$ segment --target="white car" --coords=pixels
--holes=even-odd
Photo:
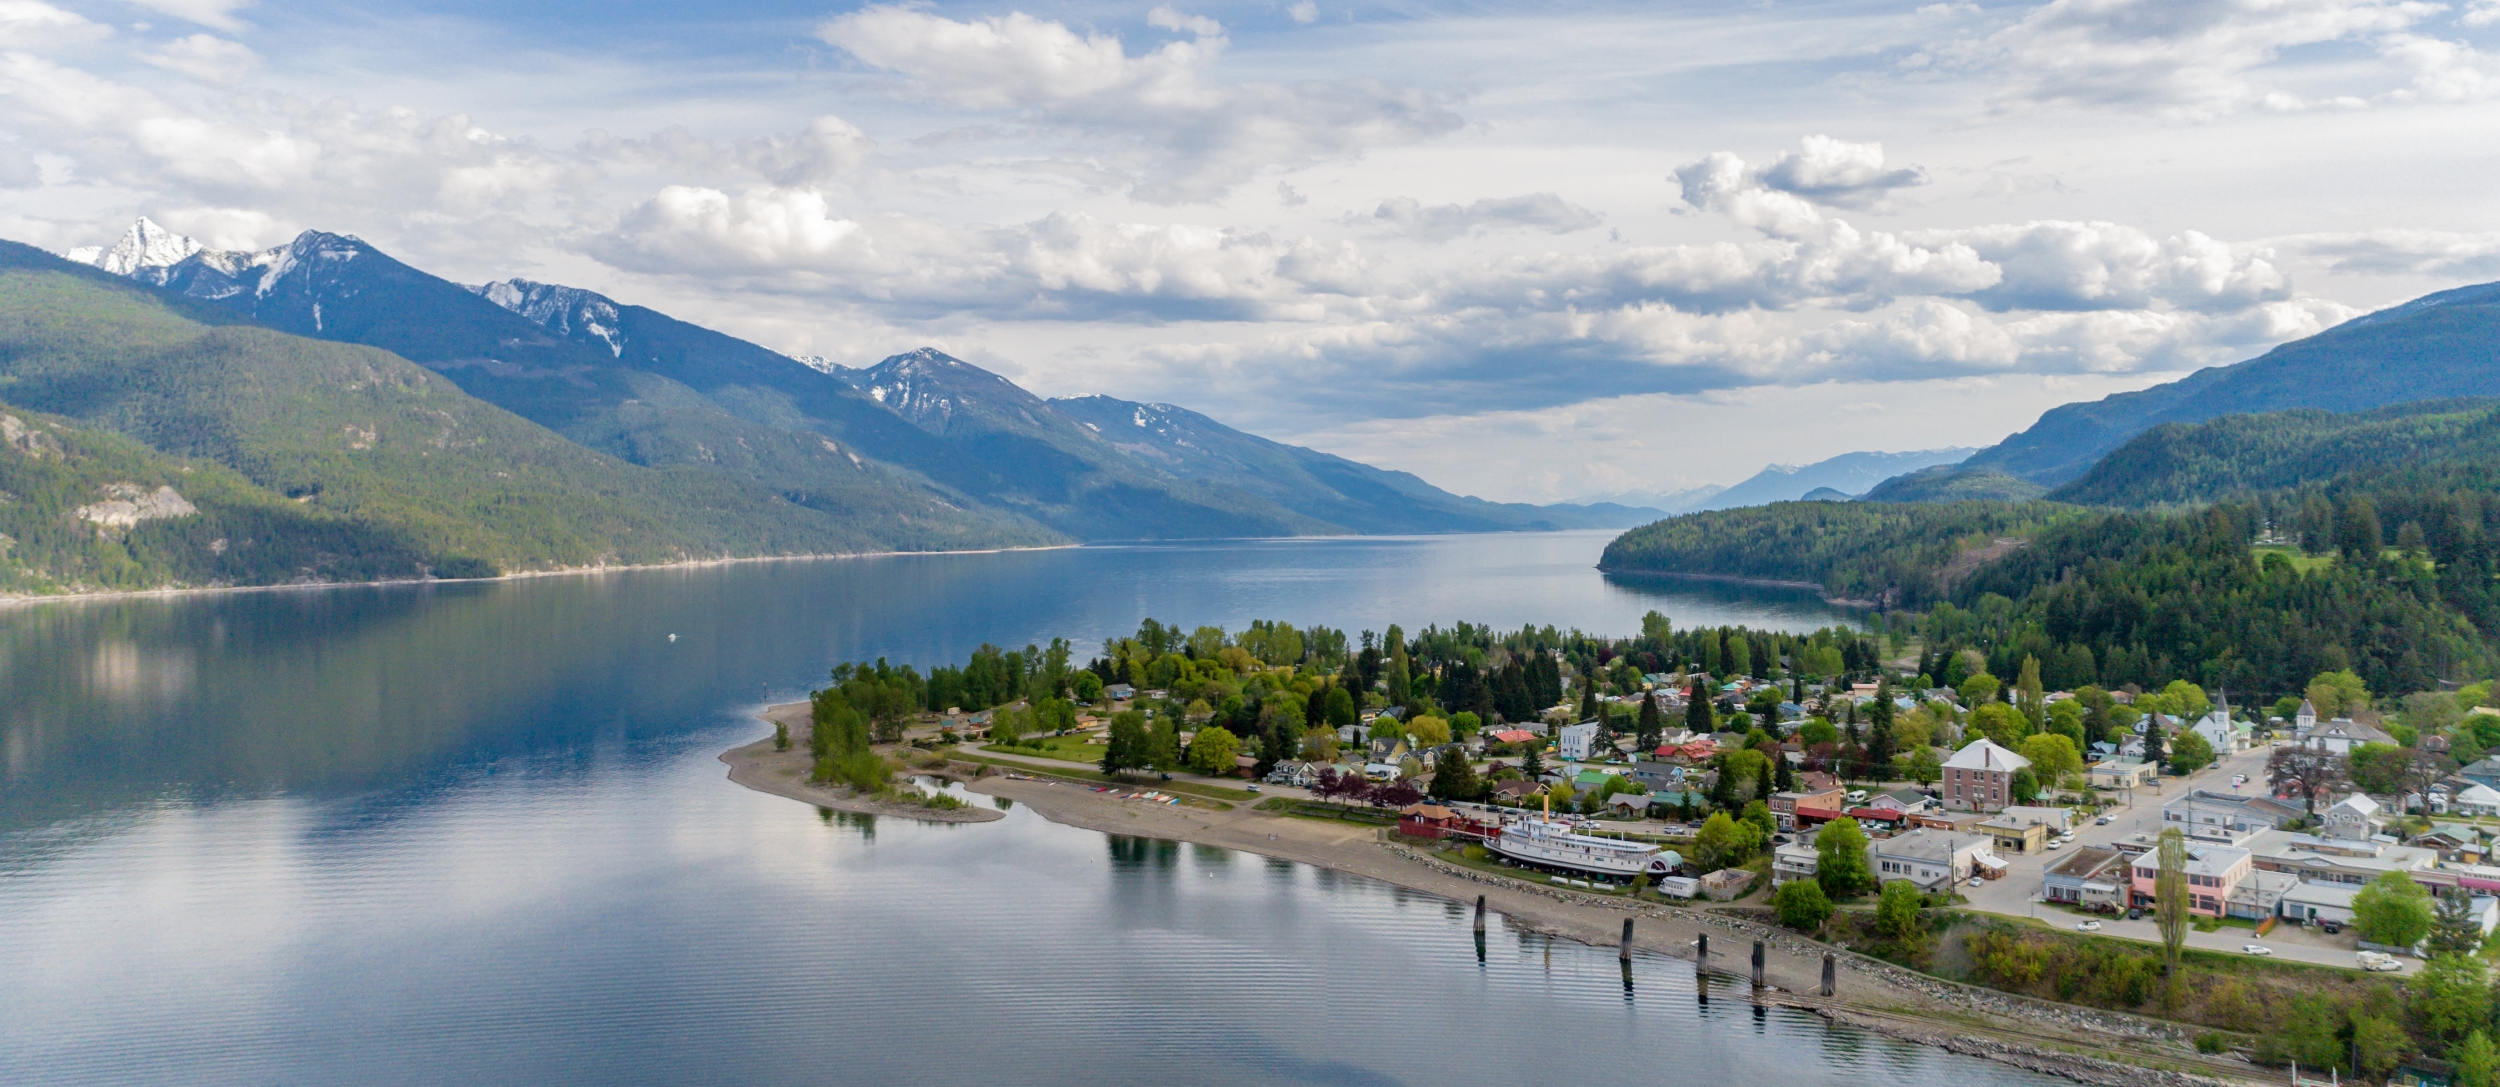
[[[2062,849],[2066,843],[2064,839],[2055,839],[2050,841],[2046,845],[2046,849],[2051,851]]]
[[[2269,956],[2273,953],[2270,948],[2263,945],[2251,943],[2243,945],[2242,951],[2247,954],[2259,956]]]
[[[2095,820],[2095,825],[2108,825],[2112,823],[2114,817],[2107,815],[2102,815]]]
[[[2094,932],[2099,931],[2101,927],[2101,923],[2096,920],[2086,920],[2080,922],[2075,926],[2078,931],[2085,932]]]
[[[2383,953],[2365,950],[2357,953],[2357,961],[2360,967],[2366,971],[2377,972],[2394,972],[2402,969],[2402,964],[2395,958]]]

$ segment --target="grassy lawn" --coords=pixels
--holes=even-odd
[[[1151,774],[1124,779],[1115,779],[1096,770],[1073,767],[1068,768],[1044,767],[950,748],[946,755],[952,759],[997,767],[1035,775],[1098,784],[1108,784],[1134,789],[1146,789],[1222,801],[1245,802],[1256,798],[1256,794],[1242,790],[1189,781],[1156,781]],[[1222,808],[1229,810],[1231,804],[1222,804]]]
[[[1292,816],[1335,822],[1351,822],[1381,825],[1395,825],[1398,821],[1398,814],[1394,809],[1347,806],[1287,797],[1269,797],[1259,802],[1255,809]]]
[[[2264,546],[2252,549],[2260,562],[2266,554],[2281,554],[2289,560],[2297,572],[2306,573],[2323,566],[2333,565],[2337,559],[2332,555],[2309,555],[2294,547]]]
[[[1072,733],[1064,736],[1050,736],[1028,737],[1023,741],[1013,745],[999,745],[1001,751],[1006,753],[1040,757],[1087,765],[1098,765],[1103,756],[1105,745],[1087,743],[1089,733]]]

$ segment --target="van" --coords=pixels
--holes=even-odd
[[[1846,794],[1846,799],[1852,804],[1862,803],[1868,795],[1866,790],[1860,789],[1851,791]]]

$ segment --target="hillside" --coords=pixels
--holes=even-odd
[[[2043,485],[1998,471],[1943,464],[1887,479],[1858,497],[1862,502],[1897,503],[1980,501],[2027,501],[2041,497],[2048,490]]]
[[[0,409],[0,535],[0,594],[41,594],[84,589],[127,590],[169,585],[266,584],[302,580],[373,580],[479,572],[476,564],[447,563],[392,527],[291,502],[214,463],[168,457],[127,438],[7,404]]]
[[[2095,462],[2136,435],[2163,423],[2195,423],[2225,415],[2308,409],[2345,413],[2405,402],[2500,395],[2500,282],[2441,292],[2359,318],[2237,364],[2203,370],[2173,383],[2050,410],[2034,426],[1968,458],[1965,469],[1998,471],[2052,486],[2083,476]]]
[[[2357,473],[2377,474],[2424,466],[2458,463],[2500,464],[2500,409],[2490,401],[2465,400],[2395,405],[2366,412],[2342,414],[2311,410],[2225,417],[2194,425],[2171,423],[2149,429],[2107,455],[2085,475],[2052,493],[2054,500],[2083,504],[2136,507],[2207,501],[2299,487]]]
[[[223,466],[254,487],[306,511],[346,519],[393,540],[399,559],[374,553],[373,568],[405,569],[402,558],[479,560],[507,569],[666,561],[702,557],[939,548],[1034,542],[1052,538],[1035,530],[1009,531],[929,497],[901,496],[874,517],[842,518],[792,502],[779,493],[699,469],[637,466],[591,450],[469,395],[438,373],[382,350],[309,339],[238,323],[188,301],[12,243],[0,243],[0,386],[15,405],[123,435],[168,456]],[[303,577],[353,576],[358,552],[351,548]],[[188,567],[169,560],[148,569],[189,584]]]
[[[1148,404],[1097,395],[1050,400],[1048,408],[1074,421],[1143,466],[1181,477],[1237,487],[1299,514],[1363,533],[1473,532],[1530,529],[1620,527],[1659,515],[1657,511],[1613,505],[1552,505],[1504,504],[1450,494],[1408,473],[1391,471],[1302,447],[1283,444],[1235,430],[1201,414],[1166,404]]]
[[[1735,577],[1816,585],[1831,598],[1882,602],[1890,607],[1914,607],[1945,596],[1949,588],[1948,568],[1958,556],[1986,548],[1999,538],[2025,536],[2047,523],[2081,515],[2082,511],[2044,503],[1960,502],[1933,506],[1802,501],[1682,515],[1632,529],[1607,545],[1599,569],[1616,574],[1675,574]]]

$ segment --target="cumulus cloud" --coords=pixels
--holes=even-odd
[[[1992,35],[1940,45],[1928,56],[1997,78],[2000,107],[2061,103],[2144,111],[2180,119],[2203,119],[2254,106],[2285,109],[2307,105],[2296,96],[2260,81],[2256,75],[2294,48],[2398,33],[2442,10],[2441,5],[2410,0],[2054,0]]]
[[[1825,204],[1858,207],[1878,202],[1895,190],[1926,184],[1927,172],[1918,165],[1888,169],[1880,142],[1852,143],[1820,134],[1804,137],[1801,151],[1785,153],[1760,173],[1765,186]]]
[[[1149,18],[1159,27],[1193,34],[1132,56],[1116,35],[1076,30],[1019,12],[962,22],[912,7],[872,6],[823,23],[819,36],[868,65],[899,74],[915,95],[968,110],[1008,112],[1028,123],[1107,141],[1119,149],[1099,164],[1129,175],[1132,196],[1154,203],[1184,203],[1218,198],[1260,168],[1303,166],[1430,138],[1456,129],[1462,122],[1431,95],[1362,78],[1288,84],[1219,82],[1210,74],[1230,43],[1215,21],[1160,7]]]
[[[0,0],[0,50],[44,50],[91,43],[111,37],[111,29],[77,14],[37,0]]]
[[[1163,322],[1173,320],[1316,320],[1337,300],[1379,287],[1366,282],[1372,266],[1350,246],[1182,224],[1113,223],[1082,214],[1056,213],[1028,223],[1002,227],[954,227],[901,215],[849,217],[818,189],[762,188],[734,194],[702,187],[671,186],[625,215],[615,230],[584,241],[589,252],[612,265],[642,271],[727,277],[754,289],[881,305],[920,316],[970,312],[997,318]]]
[[[1445,241],[1486,231],[1509,228],[1533,230],[1551,234],[1564,234],[1595,227],[1602,220],[1594,213],[1547,191],[1519,196],[1481,199],[1465,205],[1451,204],[1426,206],[1412,198],[1393,198],[1382,201],[1371,215],[1358,220],[1388,227],[1398,233],[1427,241]]]
[[[2395,34],[2381,40],[2380,53],[2407,73],[2411,85],[2396,93],[2402,97],[2415,97],[2441,102],[2480,101],[2500,92],[2500,75],[2467,43],[2411,34]]]
[[[176,39],[151,52],[141,54],[141,59],[150,64],[181,74],[210,85],[225,86],[240,82],[258,69],[262,60],[255,52],[242,44],[203,33]]]
[[[1928,244],[1962,244],[2001,271],[2000,281],[1968,296],[1990,309],[2068,311],[2171,307],[2212,312],[2241,309],[2289,298],[2289,280],[2260,252],[2241,251],[2193,230],[2159,240],[2136,228],[2105,222],[2034,221],[1950,230],[1913,232],[1912,237]]]

